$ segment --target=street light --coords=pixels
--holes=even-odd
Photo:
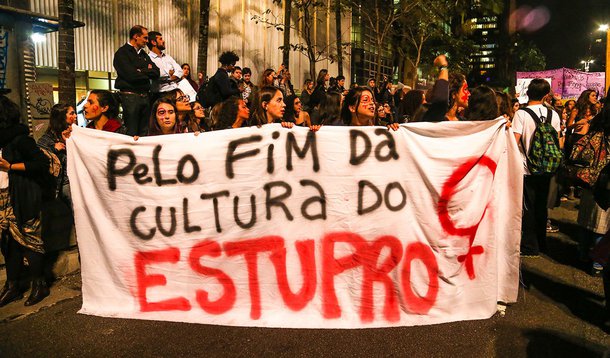
[[[585,72],[589,72],[590,68],[590,64],[595,62],[594,61],[593,59],[588,59],[590,60],[582,60],[581,63],[584,64],[584,70]]]
[[[610,89],[610,26],[607,24],[602,24],[601,26],[600,24],[598,31],[606,32],[606,58],[605,81],[605,90],[607,94],[609,87]]]

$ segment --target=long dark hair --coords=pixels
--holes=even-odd
[[[455,102],[455,98],[466,80],[465,76],[459,73],[451,73],[449,77],[449,104],[448,109],[450,109],[454,106]]]
[[[328,70],[326,69],[321,69],[317,77],[316,83],[318,86],[321,85],[325,85],[325,78],[328,73]]]
[[[192,75],[191,67],[190,64],[186,63],[183,63],[181,66],[181,68],[185,68],[183,67],[188,66],[189,68],[189,74],[187,78],[191,80],[193,80]]]
[[[351,106],[356,106],[356,117],[357,115],[357,111],[360,104],[361,96],[363,92],[368,91],[373,96],[372,90],[367,87],[355,87],[350,89],[344,99],[342,108],[341,109],[341,118],[345,125],[350,125],[352,120],[352,113],[349,108]]]
[[[575,108],[578,112],[577,115],[577,119],[583,118],[585,114],[587,109],[591,107],[591,104],[589,100],[589,97],[591,93],[595,93],[596,91],[589,89],[584,91],[583,91],[579,97],[576,103]]]
[[[399,121],[402,122],[406,119],[410,121],[412,120],[415,113],[424,102],[424,91],[415,89],[416,90],[411,90],[406,94],[404,96],[399,105],[398,111]]]
[[[294,109],[294,103],[298,96],[294,95],[290,95],[285,98],[284,101],[286,105],[284,117],[284,121],[289,122],[296,122],[296,113]]]
[[[498,104],[494,90],[484,85],[482,85],[475,88],[471,91],[471,96],[469,100],[469,105],[465,113],[466,120],[476,121],[496,119],[499,115]]]
[[[326,125],[330,125],[335,124],[341,121],[341,94],[337,92],[331,91],[323,96],[320,102],[319,108],[319,112],[320,124]]]
[[[115,94],[109,91],[105,90],[92,90],[91,94],[96,94],[100,107],[108,106],[108,110],[102,113],[110,119],[117,119],[119,112],[119,102]]]
[[[498,110],[500,115],[505,115],[512,119],[514,115],[513,104],[513,103],[510,97],[507,93],[497,91],[495,92],[496,96],[496,101],[498,106]]]
[[[592,120],[590,126],[590,131],[594,132],[599,131],[603,131],[605,136],[610,135],[610,91],[609,89],[607,95],[604,101],[604,105],[602,109]]]
[[[273,80],[269,83],[267,83],[267,77],[271,75],[271,73],[275,72],[273,69],[269,68],[265,70],[264,70],[261,76],[259,87],[272,86],[273,86]]]
[[[72,105],[59,103],[53,106],[51,110],[49,121],[49,125],[46,132],[51,134],[57,139],[62,139],[62,132],[68,128],[68,124],[66,118],[69,108],[74,108]]]
[[[250,125],[255,125],[259,126],[267,123],[267,111],[263,108],[262,103],[265,102],[270,102],[279,90],[277,87],[270,86],[263,87],[257,92],[252,104],[252,111],[250,117]]]
[[[160,104],[169,104],[173,107],[175,114],[175,119],[176,117],[174,128],[174,133],[181,133],[181,126],[178,119],[178,112],[174,101],[173,101],[168,98],[160,98],[155,101],[152,107],[151,113],[149,121],[149,135],[159,135],[163,134],[156,117],[157,110]]]
[[[218,121],[214,124],[213,130],[231,129],[236,120],[239,109],[239,102],[241,99],[237,97],[231,97],[220,104],[218,104],[222,106],[219,111]]]

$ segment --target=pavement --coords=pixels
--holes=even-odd
[[[36,306],[24,307],[23,300],[0,308],[0,357],[112,357],[135,356],[154,357],[195,356],[218,357],[234,356],[241,357],[261,356],[288,357],[336,356],[347,357],[444,357],[448,356],[487,357],[610,357],[610,336],[603,330],[604,314],[604,303],[602,279],[588,275],[588,266],[578,261],[576,235],[577,201],[571,201],[552,211],[551,218],[560,228],[560,233],[548,235],[549,253],[538,258],[523,258],[521,266],[522,275],[518,301],[488,320],[467,321],[416,327],[346,330],[248,328],[152,321],[105,318],[78,314],[82,300],[80,293],[80,276],[78,271],[60,277],[52,287],[52,295]]]

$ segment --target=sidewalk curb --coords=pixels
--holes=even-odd
[[[80,270],[80,264],[78,248],[74,247],[68,250],[64,250],[59,252],[57,258],[53,264],[52,271],[54,278],[60,278],[72,274]],[[6,268],[3,264],[0,268],[0,285],[3,285],[6,280]]]

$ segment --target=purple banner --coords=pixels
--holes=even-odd
[[[530,78],[551,78],[552,82],[552,92],[561,94],[562,99],[576,99],[586,89],[595,89],[601,97],[605,94],[605,72],[585,72],[563,68],[561,69],[530,72],[517,72],[517,79]]]

